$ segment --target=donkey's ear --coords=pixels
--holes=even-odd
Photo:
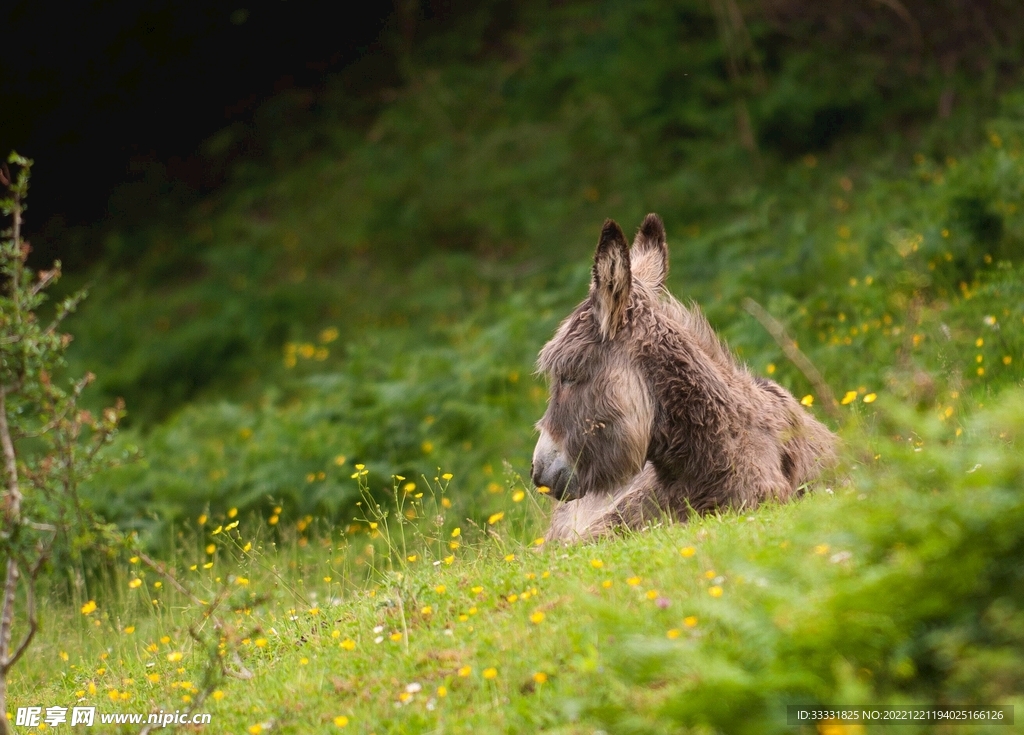
[[[626,239],[619,225],[609,218],[605,221],[595,255],[592,274],[591,293],[594,314],[603,340],[611,340],[624,321],[630,295],[631,279],[630,256]]]
[[[635,237],[631,256],[632,272],[640,281],[658,287],[662,286],[667,275],[668,269],[668,254],[666,242],[665,228],[661,219],[657,214],[651,213],[646,216]]]

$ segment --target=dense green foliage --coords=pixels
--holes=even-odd
[[[979,79],[946,74],[938,67],[939,43],[909,72],[897,54],[861,46],[856,33],[839,39],[808,21],[783,28],[748,9],[748,45],[729,44],[711,4],[570,4],[551,10],[524,4],[495,42],[496,5],[463,14],[462,23],[410,50],[408,81],[372,114],[336,88],[328,90],[312,112],[287,95],[266,105],[254,130],[267,155],[236,164],[234,183],[193,208],[110,234],[107,260],[88,276],[93,296],[74,325],[78,363],[96,372],[107,396],[124,396],[137,434],[125,437],[125,448],[143,447],[145,463],[102,479],[95,500],[113,517],[134,523],[171,519],[196,506],[262,508],[282,501],[299,511],[349,516],[354,495],[345,491],[336,458],[373,464],[382,488],[391,472],[412,475],[441,466],[468,480],[467,507],[486,513],[489,483],[501,480],[503,459],[523,474],[544,389],[531,375],[533,355],[584,291],[592,245],[602,218],[615,215],[628,228],[653,209],[668,223],[674,293],[698,301],[741,357],[803,396],[811,388],[740,304],[752,296],[784,322],[839,394],[888,391],[938,412],[970,406],[991,388],[1019,381],[1024,338],[1017,262],[1024,252],[1020,154],[1024,101],[998,69]],[[949,118],[935,118],[935,101],[947,89],[956,94]],[[883,14],[877,32],[901,38],[900,24]],[[237,130],[211,138],[210,150],[230,149]],[[800,128],[821,119],[834,120],[827,135]],[[736,126],[748,116],[752,142]]]

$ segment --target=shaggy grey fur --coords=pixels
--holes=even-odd
[[[541,350],[537,368],[550,379],[550,404],[537,426],[541,433],[531,470],[536,486],[548,486],[557,503],[548,538],[570,540],[604,534],[619,526],[636,528],[667,513],[679,517],[723,507],[749,508],[769,499],[785,501],[834,461],[835,436],[800,406],[786,390],[769,380],[752,375],[732,357],[696,306],[684,307],[663,288],[669,264],[664,227],[658,215],[647,215],[630,250],[621,229],[613,220],[606,221],[596,250],[589,296],[562,323],[551,341]]]

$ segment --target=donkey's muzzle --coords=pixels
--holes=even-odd
[[[547,433],[542,431],[535,450],[531,470],[531,477],[535,486],[549,488],[551,496],[557,500],[564,501],[576,499],[579,485],[572,467],[566,461],[563,454]]]
[[[574,499],[574,495],[570,490],[572,476],[570,469],[566,466],[547,468],[547,472],[540,472],[534,465],[532,473],[533,484],[537,487],[547,487],[552,497],[558,500],[569,500]]]

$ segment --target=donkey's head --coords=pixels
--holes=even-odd
[[[620,227],[612,220],[605,221],[594,258],[589,295],[562,323],[553,338],[541,350],[537,368],[549,378],[550,396],[547,411],[537,425],[540,435],[533,457],[532,478],[537,486],[548,486],[556,499],[573,500],[590,493],[613,491],[629,482],[642,468],[646,460],[655,412],[650,386],[636,358],[636,340],[642,321],[653,318],[667,271],[667,251],[663,224],[656,214],[647,215],[630,250]]]

